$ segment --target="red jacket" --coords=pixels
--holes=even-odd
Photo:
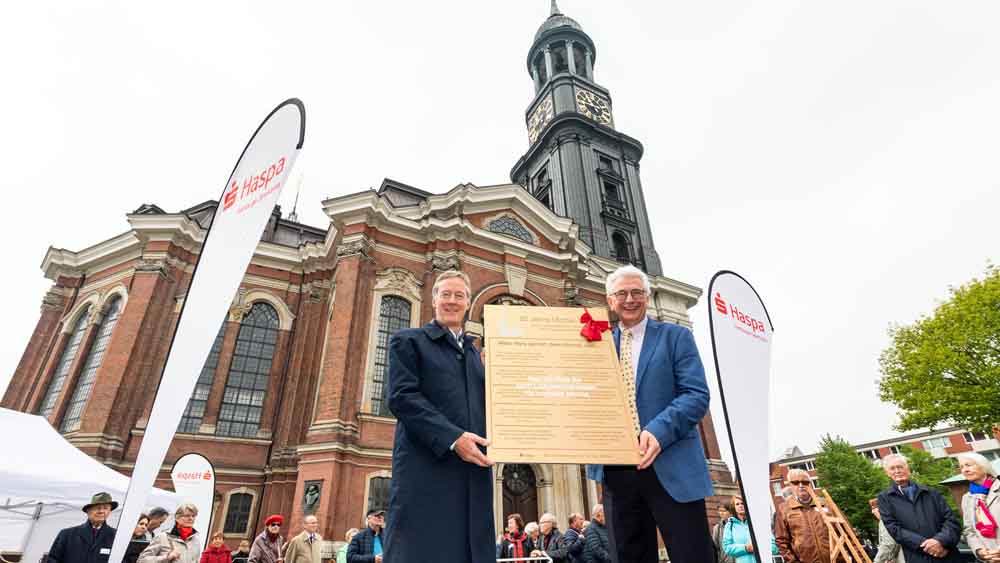
[[[209,546],[202,554],[200,563],[232,563],[230,551],[224,545],[220,547]]]

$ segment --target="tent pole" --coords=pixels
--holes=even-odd
[[[32,518],[32,521],[22,543],[21,550],[21,554],[25,553],[27,549],[34,530],[43,510],[44,503],[38,502],[36,505],[34,514]]]

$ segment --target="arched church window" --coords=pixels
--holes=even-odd
[[[629,263],[632,259],[629,244],[625,236],[619,232],[615,232],[612,236],[612,243],[614,248],[615,256],[618,262]]]
[[[372,413],[381,416],[391,416],[385,395],[387,380],[388,344],[390,336],[399,330],[410,327],[411,304],[407,299],[393,295],[386,295],[381,298],[377,331],[371,399]]]
[[[553,64],[553,75],[569,72],[567,53],[565,42],[560,44],[557,44],[551,47],[551,53]]]
[[[213,383],[216,369],[218,365],[227,323],[223,322],[215,338],[208,357],[200,372],[199,376],[180,423],[177,432],[188,433],[197,433],[203,419],[207,403]]]
[[[226,534],[246,534],[251,510],[253,502],[253,495],[249,493],[234,493],[229,496],[229,500],[226,513],[226,518],[223,532]]]
[[[269,376],[276,347],[279,323],[277,312],[269,303],[256,302],[243,320],[237,338],[232,363],[230,367],[216,430],[217,435],[240,437],[255,437],[258,432],[269,380]]]
[[[78,378],[60,428],[62,432],[68,432],[76,429],[79,424],[83,409],[88,399],[96,378],[96,374],[102,363],[103,358],[122,308],[122,300],[120,296],[114,296],[108,304],[99,326],[97,335],[90,345],[79,378]]]
[[[65,383],[86,331],[90,308],[89,306],[80,312],[72,328],[71,335],[64,348],[43,399],[36,413],[46,418],[52,414],[59,396]]]

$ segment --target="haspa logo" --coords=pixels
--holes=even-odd
[[[741,311],[733,304],[729,303],[727,308],[727,303],[718,291],[714,298],[714,303],[718,312],[724,315],[729,315],[735,320],[751,329],[751,334],[755,336],[758,332],[764,334],[766,331],[766,325],[761,321]]]
[[[206,471],[203,476],[203,480],[211,480],[212,478],[212,476],[211,471]]]
[[[211,480],[211,473],[209,472],[201,473],[203,472],[178,472],[176,475],[176,479],[179,480],[191,481],[192,480]]]
[[[285,156],[280,158],[259,173],[250,175],[240,180],[233,180],[223,197],[223,211],[227,211],[235,204],[255,195],[259,192],[266,195],[270,183],[284,171],[286,160]],[[276,182],[275,187],[281,184]]]
[[[714,301],[717,311],[723,315],[727,315],[728,313],[726,302],[721,296],[718,291],[715,295]]]

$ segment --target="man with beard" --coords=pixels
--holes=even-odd
[[[432,288],[433,321],[420,328],[400,330],[390,339],[388,369],[388,407],[397,420],[392,458],[392,476],[385,540],[385,563],[424,563],[428,561],[490,563],[495,562],[491,460],[486,456],[485,373],[479,350],[474,347],[471,336],[464,334],[463,323],[470,304],[472,290],[468,275],[452,270],[439,274]]]

